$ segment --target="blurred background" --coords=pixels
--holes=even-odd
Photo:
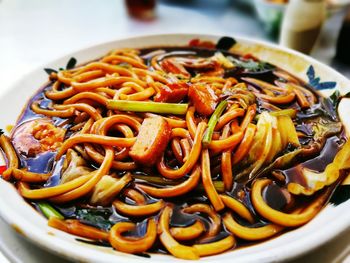
[[[102,1],[98,0],[0,0],[0,74],[1,86],[0,93],[10,86],[11,82],[32,68],[68,53],[91,45],[134,35],[164,33],[203,33],[235,36],[240,35],[277,43],[283,34],[283,44],[302,50],[318,59],[331,65],[350,78],[349,37],[350,18],[345,19],[347,13],[350,0],[292,0],[290,4],[287,0],[106,0]],[[283,26],[283,17],[288,17],[287,23]]]
[[[105,42],[137,35],[165,33],[198,33],[249,37],[279,44],[301,51],[331,66],[350,79],[350,0],[204,0],[44,0],[0,0],[0,94],[6,92],[16,80],[35,68],[54,59],[83,48]],[[63,262],[36,248],[17,235],[0,218],[0,248],[11,262]],[[348,231],[335,241],[320,248],[317,253],[308,255],[297,262],[341,262],[350,251],[350,232]],[[6,262],[4,257],[0,253],[0,262]]]

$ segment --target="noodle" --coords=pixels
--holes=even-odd
[[[194,245],[194,247],[198,252],[200,256],[206,256],[213,255],[224,252],[225,251],[231,248],[235,245],[235,239],[231,235],[223,239],[212,243],[204,244],[198,244]]]
[[[166,206],[163,211],[159,220],[160,222],[159,229],[160,227],[160,235],[159,237],[162,243],[169,252],[176,257],[184,259],[197,259],[199,258],[199,254],[197,250],[196,249],[192,247],[179,244],[172,236],[169,227],[171,212],[172,211],[170,207]]]
[[[266,218],[277,224],[284,226],[298,226],[304,224],[312,219],[318,212],[322,207],[325,202],[329,196],[329,191],[325,192],[307,207],[301,213],[297,214],[288,214],[275,210],[271,208],[266,204],[261,196],[261,192],[264,187],[270,183],[270,180],[266,179],[261,179],[256,182],[253,186],[252,193],[252,198],[253,204],[256,209],[260,213]]]
[[[177,240],[190,240],[194,239],[198,237],[205,231],[205,227],[204,227],[202,222],[200,221],[196,221],[193,225],[186,227],[172,227],[170,230],[172,236]]]
[[[81,100],[85,100],[87,99],[98,103],[102,105],[106,105],[107,103],[107,98],[99,94],[91,92],[81,92],[67,99],[62,103],[65,104],[73,104]]]
[[[12,145],[8,137],[4,135],[1,135],[0,138],[0,145],[7,157],[8,164],[7,165],[7,169],[4,171],[2,175],[5,180],[9,180],[12,173],[12,169],[14,169],[18,168],[19,164],[19,163],[15,150]]]
[[[196,163],[199,157],[201,149],[201,144],[202,136],[204,132],[206,126],[207,125],[203,122],[199,124],[196,132],[192,149],[186,162],[180,168],[176,170],[170,169],[165,165],[164,161],[164,157],[163,156],[160,162],[159,162],[157,166],[160,173],[165,177],[169,179],[177,179],[182,177],[190,171],[191,171],[194,166]]]
[[[207,214],[210,219],[210,225],[204,236],[201,237],[204,238],[213,237],[219,233],[221,226],[221,220],[220,218],[210,206],[205,204],[194,204],[196,205],[188,206],[182,210],[186,213],[203,213]]]
[[[284,229],[282,226],[272,224],[263,226],[261,227],[246,227],[241,225],[237,223],[229,213],[228,213],[224,216],[223,221],[228,230],[234,234],[236,236],[245,240],[259,240],[268,238],[275,235],[280,232]]]
[[[94,61],[69,69],[52,70],[49,76],[49,83],[31,99],[19,119],[10,137],[0,135],[0,146],[6,158],[2,178],[14,184],[20,194],[48,218],[48,225],[71,234],[108,244],[116,250],[127,253],[140,253],[162,251],[182,259],[196,259],[229,251],[241,246],[241,239],[257,243],[307,223],[324,207],[336,186],[343,177],[343,170],[350,168],[350,144],[345,137],[336,110],[339,94],[330,99],[321,97],[307,84],[281,69],[256,59],[250,54],[242,56],[206,47],[165,47],[161,49],[117,49]],[[74,208],[74,214],[68,214],[66,206]],[[47,204],[46,210],[42,209],[42,204]],[[334,168],[323,169],[323,165]]]
[[[179,196],[189,192],[197,186],[200,179],[200,168],[199,167],[195,168],[194,168],[193,172],[190,177],[189,179],[188,179],[184,182],[176,185],[176,186],[165,188],[158,188],[140,184],[137,184],[138,188],[139,188],[150,195],[156,197],[162,198]]]
[[[224,207],[224,205],[217,192],[212,182],[211,174],[210,169],[210,164],[209,153],[207,149],[203,150],[201,159],[202,165],[201,164],[202,175],[202,179],[205,191],[215,210],[218,211],[222,210]]]
[[[144,237],[138,239],[125,237],[122,234],[135,228],[135,224],[128,222],[121,222],[114,225],[111,229],[109,239],[112,246],[116,249],[123,252],[130,253],[139,253],[147,251],[154,243],[157,236],[156,224],[154,219],[149,219],[148,222],[147,232],[145,233]]]
[[[113,202],[113,204],[117,211],[121,212],[123,214],[130,216],[146,216],[154,214],[158,212],[163,208],[164,204],[165,203],[161,200],[157,202],[151,204],[143,205],[137,205],[137,206],[125,204],[118,200],[117,200]]]

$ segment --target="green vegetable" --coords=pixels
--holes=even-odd
[[[337,107],[339,103],[341,98],[341,94],[340,94],[339,90],[336,90],[334,93],[329,96],[329,99],[334,107],[334,108],[338,108]]]
[[[141,101],[135,101],[115,100],[108,100],[107,105],[108,109],[124,111],[141,112],[149,112],[163,114],[169,114],[182,115],[186,114],[188,106],[188,104],[166,103],[151,102],[149,101],[145,102]]]
[[[337,89],[334,93],[329,96],[329,99],[333,107],[333,109],[336,113],[339,104],[342,98],[350,98],[350,92],[346,93],[345,95],[341,95],[339,91]]]
[[[220,193],[224,193],[225,192],[225,188],[223,182],[224,181],[213,181],[214,187],[216,190],[216,191]],[[205,190],[203,184],[199,184],[195,190],[202,192],[206,191]]]
[[[164,185],[175,185],[180,183],[183,181],[179,181],[167,180],[163,178],[158,176],[154,176],[144,175],[133,174],[132,177],[134,177],[136,179],[142,180],[149,183],[154,184],[166,186]]]
[[[57,73],[58,71],[54,69],[48,68],[44,68],[44,71],[49,75],[51,75],[51,73]]]
[[[324,116],[328,118],[333,121],[338,121],[338,114],[337,109],[340,102],[342,98],[350,98],[350,93],[347,93],[343,95],[342,96],[338,90],[337,90],[327,98],[325,97],[321,98],[320,103],[315,105],[316,106],[310,109],[310,113],[313,114],[320,116]]]
[[[104,230],[109,231],[110,229],[114,224],[113,222],[109,220],[111,217],[113,213],[111,209],[107,208],[97,207],[92,207],[90,208],[78,208],[76,212],[76,216],[78,220],[85,224],[91,225],[100,229]]]
[[[300,148],[299,148],[287,153],[286,153],[282,155],[277,158],[270,164],[257,174],[255,178],[260,177],[266,174],[267,174],[273,170],[278,169],[283,169],[289,166],[295,159],[303,150]]]
[[[66,67],[66,71],[67,70],[74,68],[77,62],[76,58],[72,57],[71,57],[67,63]]]
[[[221,52],[217,52],[216,54],[215,52],[215,57],[219,63],[225,67],[226,68],[234,68],[234,64],[224,56]]]
[[[294,117],[295,119],[297,111],[294,109],[284,109],[282,110],[278,110],[269,112],[269,114],[276,117],[284,115],[286,115],[293,119]],[[258,120],[260,116],[260,114],[256,115],[255,119]]]
[[[265,62],[261,62],[255,61],[251,59],[244,61],[237,59],[233,57],[227,57],[237,66],[243,68],[251,72],[259,72],[267,70],[270,70],[274,68],[274,66],[270,64]]]
[[[211,116],[208,123],[208,127],[206,132],[203,137],[202,142],[203,146],[206,147],[210,144],[214,130],[215,127],[220,117],[226,108],[228,102],[224,100],[219,103],[219,104],[212,115]]]
[[[39,202],[37,204],[42,213],[49,219],[52,217],[55,217],[59,219],[64,219],[63,215],[62,215],[54,208],[49,204],[45,202]]]
[[[297,111],[294,109],[285,109],[281,110],[278,110],[270,112],[268,113],[271,115],[276,117],[280,116],[285,115],[289,116],[291,118],[295,118],[296,116]]]
[[[50,68],[44,68],[44,71],[49,75],[51,75],[51,73],[57,73],[59,71],[68,70],[69,70],[75,67],[77,62],[76,58],[72,57],[71,57],[67,63],[66,68],[60,67],[58,71],[57,70]]]
[[[315,141],[324,143],[326,140],[328,138],[341,132],[342,128],[342,123],[340,122],[335,122],[322,118],[317,118],[306,123],[311,123],[312,125],[312,130],[314,134],[313,136]]]

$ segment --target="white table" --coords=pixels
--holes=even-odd
[[[123,0],[61,0],[57,1],[49,0],[0,0],[0,94],[6,91],[17,78],[46,62],[70,52],[92,45],[124,37],[142,34],[169,33],[212,33],[224,35],[244,35],[257,38],[266,38],[262,28],[257,21],[253,18],[249,9],[245,8],[239,10],[235,1],[224,0],[208,1],[162,1],[158,6],[158,18],[154,21],[144,23],[130,18],[126,15]],[[0,248],[9,261],[18,263],[65,262],[65,261],[35,246],[16,233],[0,219]],[[350,231],[346,231],[330,243],[323,246],[315,251],[293,262],[340,262],[350,251]],[[350,68],[344,68],[344,73],[350,77]],[[5,260],[0,253],[0,263]]]

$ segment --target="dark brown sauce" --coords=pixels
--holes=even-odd
[[[325,145],[322,150],[319,156],[301,163],[293,167],[286,170],[282,171],[286,179],[287,184],[291,182],[298,183],[306,187],[306,182],[304,177],[302,173],[302,169],[305,168],[318,172],[324,171],[327,165],[333,161],[334,157],[339,150],[341,146],[340,144],[341,140],[337,136],[333,136],[327,140]]]
[[[88,240],[79,238],[75,238],[75,240],[83,243],[88,244],[104,247],[112,247],[109,242],[103,241]]]
[[[147,231],[147,219],[140,222],[136,225],[135,229],[131,230],[133,231],[124,232],[122,235],[126,237],[141,237],[145,235]]]
[[[173,214],[172,214],[170,222],[171,226],[176,227],[187,227],[193,225],[198,218],[199,220],[199,217],[195,215],[191,214],[188,214],[181,211],[181,207],[177,206],[175,206],[173,210]]]
[[[284,193],[279,186],[273,183],[274,184],[269,185],[264,189],[262,194],[265,201],[269,206],[277,210],[278,210],[282,211],[285,206],[287,205],[288,201]]]
[[[57,161],[53,167],[52,172],[52,174],[49,179],[45,185],[45,187],[50,187],[58,185],[60,181],[61,177],[61,172],[63,164],[65,158],[62,158],[58,161]]]
[[[228,235],[229,237],[229,233],[225,231],[223,231],[219,232],[216,236],[210,238],[206,238],[202,240],[201,240],[197,243],[202,244],[212,243],[218,241],[219,241],[227,237]]]
[[[35,101],[40,100],[42,101],[40,105],[44,106],[50,104],[48,103],[53,102],[47,98],[46,98],[44,93],[47,89],[51,88],[53,83],[49,82],[39,89],[38,93],[37,93],[31,98],[29,100],[27,105],[22,112],[17,121],[17,122],[16,126],[20,126],[23,123],[30,120],[40,118],[45,116],[36,113],[32,111],[30,107],[31,103]]]
[[[55,152],[46,152],[41,154],[40,154],[33,158],[21,158],[21,166],[23,167],[27,167],[29,171],[37,173],[47,173],[51,171],[54,163]]]
[[[336,189],[331,198],[329,202],[334,205],[339,205],[346,201],[350,199],[350,185],[339,185]]]
[[[146,218],[129,218],[117,212],[114,207],[95,207],[87,206],[82,199],[69,205],[55,206],[65,217],[77,219],[86,224],[108,231],[115,222],[130,221],[137,223],[136,229],[125,235],[140,237],[146,233]],[[326,140],[324,148],[310,160],[298,160],[297,165],[281,171],[286,177],[286,183],[295,182],[305,185],[305,180],[301,173],[301,166],[317,171],[322,171],[331,162],[339,149],[342,136],[338,134]],[[164,199],[165,201],[173,204],[174,208],[170,223],[171,227],[187,227],[193,225],[196,220],[201,220],[208,229],[211,222],[205,214],[188,214],[181,211],[183,207],[197,203],[208,203],[207,197],[196,190],[190,193],[180,197]],[[58,162],[54,163],[55,152],[49,152],[30,159],[20,154],[21,167],[26,167],[30,172],[47,173],[53,169],[51,179],[42,187],[50,187],[59,184],[60,178],[60,171],[65,157],[61,158]],[[303,110],[294,102],[288,105],[284,105],[280,108],[294,108],[298,110],[297,118],[295,119],[297,130],[304,133],[306,137],[300,141],[302,145],[307,146],[313,142],[313,133],[310,125],[306,125],[305,121],[316,117],[329,118],[321,111],[314,111],[314,109]],[[149,48],[141,50],[141,56],[144,56],[146,64],[150,66],[150,60],[146,55],[160,48],[167,53],[159,57],[181,56],[208,57],[213,55],[217,50],[204,49],[185,47],[161,47],[157,48]],[[254,227],[263,226],[267,223],[256,214],[250,199],[250,183],[240,182],[235,182],[232,189],[228,194],[244,203],[255,217],[256,223],[249,226]],[[263,196],[266,202],[275,209],[283,211],[289,201],[282,189],[285,185],[272,184],[264,189]],[[53,83],[48,83],[31,98],[17,122],[17,127],[29,120],[44,117],[34,113],[30,108],[30,104],[36,100],[41,100],[40,107],[47,108],[52,101],[44,96],[44,91],[50,88]],[[273,69],[267,69],[260,72],[250,72],[238,67],[225,71],[225,77],[234,77],[240,80],[244,77],[250,76],[271,83],[277,80],[284,81],[273,74]],[[159,173],[154,169],[139,169],[131,172],[134,174],[155,176]],[[179,166],[170,150],[166,158],[166,163],[175,168]],[[56,125],[62,125],[69,130],[70,120],[58,118],[52,118]],[[223,227],[218,235],[212,239],[203,242],[211,242],[219,240],[227,236],[229,232]],[[165,249],[158,240],[150,252],[166,253]],[[76,239],[81,242],[103,246],[111,246],[105,242]],[[319,94],[301,81],[304,87],[312,91],[319,101],[313,108],[321,107]],[[253,245],[258,243],[238,240],[237,247],[242,247]],[[218,156],[211,159],[212,167],[219,165],[222,159]],[[213,180],[221,180],[220,171],[213,169]],[[147,203],[152,203],[158,200],[151,198],[145,194]],[[241,218],[237,217],[238,222],[245,226],[249,224]],[[258,114],[267,109],[258,104]],[[239,59],[236,55],[222,51],[226,55]],[[189,71],[193,76],[199,72],[195,70]],[[341,200],[345,198],[334,195],[336,199]],[[122,176],[125,172],[117,172],[118,176]],[[157,187],[168,186],[154,183]],[[141,254],[142,257],[149,257],[149,254]],[[239,171],[243,167],[235,167]],[[72,132],[68,131],[68,138]],[[134,203],[126,199],[129,204]],[[159,214],[153,216],[158,219]],[[31,203],[36,206],[35,202]],[[227,211],[226,209],[221,215]]]

